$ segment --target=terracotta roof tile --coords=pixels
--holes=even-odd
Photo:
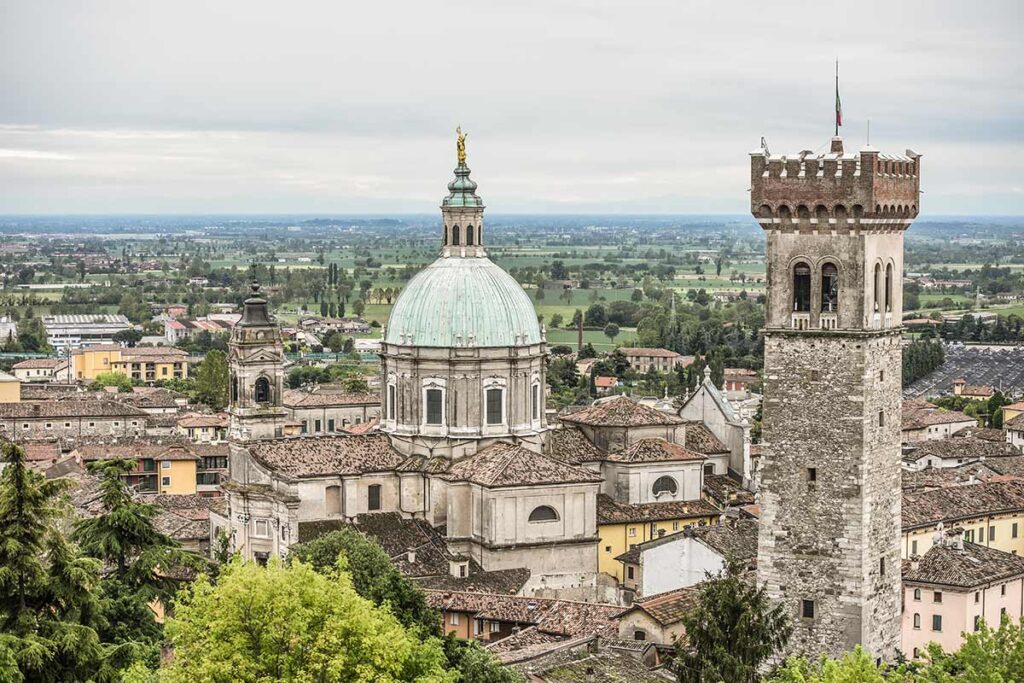
[[[1024,577],[1024,559],[1006,552],[963,541],[963,548],[951,547],[951,541],[947,540],[931,547],[919,561],[919,566],[915,570],[911,564],[903,573],[904,583],[920,583],[966,589],[971,589],[995,582],[1001,582]]]
[[[0,419],[25,419],[94,417],[99,418],[128,417],[147,417],[146,413],[126,404],[111,400],[84,399],[71,398],[63,400],[9,403],[0,403]]]
[[[727,475],[705,475],[704,480],[704,493],[716,503],[721,506],[738,506],[752,504],[755,499],[753,492],[743,488],[740,484]]]
[[[684,446],[696,452],[708,455],[715,454],[730,453],[729,448],[720,441],[707,426],[700,422],[688,422],[685,427],[684,440]]]
[[[577,465],[587,462],[595,462],[605,459],[605,454],[599,449],[578,429],[574,427],[564,427],[560,429],[554,429],[548,432],[547,453],[554,458],[573,465]]]
[[[985,439],[964,436],[954,438],[920,441],[916,441],[907,445],[902,459],[911,462],[915,462],[931,456],[943,459],[967,459],[994,458],[1008,456],[1019,455],[1020,451],[1013,446],[1005,442],[995,442]]]
[[[625,396],[619,396],[610,399],[600,400],[594,405],[579,411],[560,416],[561,422],[576,423],[595,426],[614,427],[623,427],[684,424],[684,420],[675,415],[642,405]]]
[[[394,470],[405,458],[391,447],[390,442],[385,435],[377,433],[368,435],[332,436],[304,436],[253,442],[249,447],[249,451],[258,462],[287,476],[298,478],[356,474]]]
[[[904,530],[934,526],[941,522],[946,524],[983,515],[1024,510],[1024,480],[990,482],[918,492],[904,492],[902,507],[902,526]]]
[[[606,494],[599,494],[597,498],[597,519],[599,524],[633,523],[715,516],[720,514],[721,510],[705,500],[633,504],[619,503]]]
[[[316,391],[310,392],[298,389],[284,391],[283,404],[288,407],[295,408],[315,408],[337,406],[360,405],[380,405],[381,400],[379,395],[370,393],[362,394],[345,393],[326,391]]]
[[[609,454],[606,459],[612,461],[628,463],[635,463],[669,461],[702,461],[706,459],[704,455],[689,450],[677,444],[672,443],[660,438],[648,438],[638,440],[620,452]]]
[[[618,618],[635,611],[643,611],[662,626],[669,626],[677,623],[696,609],[699,603],[699,589],[691,586],[670,591],[639,599],[629,608],[619,613]]]
[[[467,481],[489,487],[519,486],[570,483],[595,483],[603,481],[598,473],[554,459],[519,446],[499,442],[482,449],[474,455],[452,465],[445,476],[450,481]]]

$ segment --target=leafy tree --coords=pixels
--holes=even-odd
[[[593,345],[588,342],[580,349],[578,353],[578,357],[580,360],[592,358],[597,358],[597,352]]]
[[[560,313],[555,313],[551,316],[550,323],[550,327],[554,329],[560,328],[564,321],[564,316]]]
[[[438,613],[429,607],[422,592],[397,571],[380,545],[354,529],[343,529],[328,533],[311,541],[292,546],[290,556],[295,561],[307,563],[319,572],[332,573],[339,562],[339,557],[344,557],[343,566],[350,576],[354,588],[358,594],[379,606],[387,603],[395,615],[405,627],[417,629],[422,635],[437,635],[441,632]]]
[[[222,351],[215,349],[208,352],[200,364],[197,372],[196,387],[196,398],[200,401],[207,404],[215,411],[224,409],[228,402],[228,395],[229,373],[226,353]]]
[[[445,657],[437,637],[420,641],[391,614],[358,594],[346,573],[336,570],[315,571],[310,565],[294,560],[285,565],[273,560],[266,568],[236,560],[224,567],[215,586],[204,575],[181,594],[175,616],[169,619],[166,629],[176,655],[170,665],[160,671],[159,680],[169,683],[207,681],[331,680],[344,683],[369,680],[443,683],[457,680],[457,673],[444,671]]]
[[[365,303],[362,299],[358,299],[352,304],[353,311],[356,316],[362,316],[365,310]]]
[[[604,329],[604,333],[612,342],[614,339],[619,333],[619,326],[613,322],[609,322]]]
[[[129,347],[134,346],[141,340],[143,335],[142,332],[134,328],[122,330],[112,335],[112,339],[114,342],[127,344]]]
[[[44,325],[40,319],[28,316],[26,311],[26,316],[17,322],[17,338],[24,351],[29,352],[48,352],[50,349],[47,339],[47,334]]]
[[[361,393],[365,394],[370,392],[369,386],[365,379],[358,377],[350,377],[343,380],[343,386],[346,392],[351,393]]]
[[[103,667],[104,652],[95,628],[99,620],[96,592],[99,582],[100,564],[94,560],[80,556],[76,548],[67,543],[58,528],[61,509],[59,498],[68,486],[67,480],[49,480],[27,467],[24,451],[14,444],[4,443],[2,449],[5,466],[0,477],[0,586],[0,675],[4,680],[52,682],[93,679]]]
[[[758,587],[745,576],[743,563],[730,559],[722,573],[700,585],[698,607],[683,618],[683,623],[687,636],[686,643],[680,645],[675,662],[679,683],[699,683],[711,681],[728,681],[732,683],[749,683],[756,681],[759,668],[786,645],[791,631],[787,615],[782,606],[772,604],[764,587]]]
[[[518,672],[511,668],[503,666],[497,658],[482,647],[480,643],[474,640],[464,641],[451,634],[447,634],[443,640],[443,647],[450,668],[459,670],[459,683],[521,683],[524,679]]]
[[[116,387],[119,392],[131,392],[133,387],[133,383],[130,377],[126,374],[115,372],[105,372],[98,374],[90,385],[90,390],[99,391],[106,387]]]

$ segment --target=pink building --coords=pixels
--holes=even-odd
[[[915,658],[923,655],[929,642],[936,642],[947,651],[955,651],[961,646],[963,633],[977,630],[981,618],[990,626],[997,627],[1004,612],[1014,621],[1019,620],[1024,610],[1024,558],[998,550],[963,541],[960,532],[947,536],[932,546],[924,556],[904,563],[903,584],[902,649],[907,656]]]

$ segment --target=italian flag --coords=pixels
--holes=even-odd
[[[837,128],[842,125],[842,115],[841,102],[838,88],[837,84],[836,93],[835,109],[836,123]]]

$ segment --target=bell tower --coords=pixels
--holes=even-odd
[[[762,465],[759,494],[762,513],[758,549],[758,577],[789,610],[794,628],[791,647],[794,652],[836,655],[859,644],[878,658],[892,659],[900,642],[901,607],[900,536],[901,494],[900,455],[903,234],[918,213],[920,156],[908,150],[905,155],[885,155],[870,147],[846,154],[841,137],[834,137],[829,152],[815,157],[808,150],[793,156],[770,156],[765,149],[751,153],[751,210],[767,236],[767,307],[766,311]]]
[[[261,295],[260,286],[255,280],[254,269],[250,296],[244,301],[242,318],[232,331],[228,347],[229,381],[229,434],[233,441],[244,441],[282,436],[287,413],[282,404],[284,384],[284,351],[280,328],[270,315],[266,299]]]

